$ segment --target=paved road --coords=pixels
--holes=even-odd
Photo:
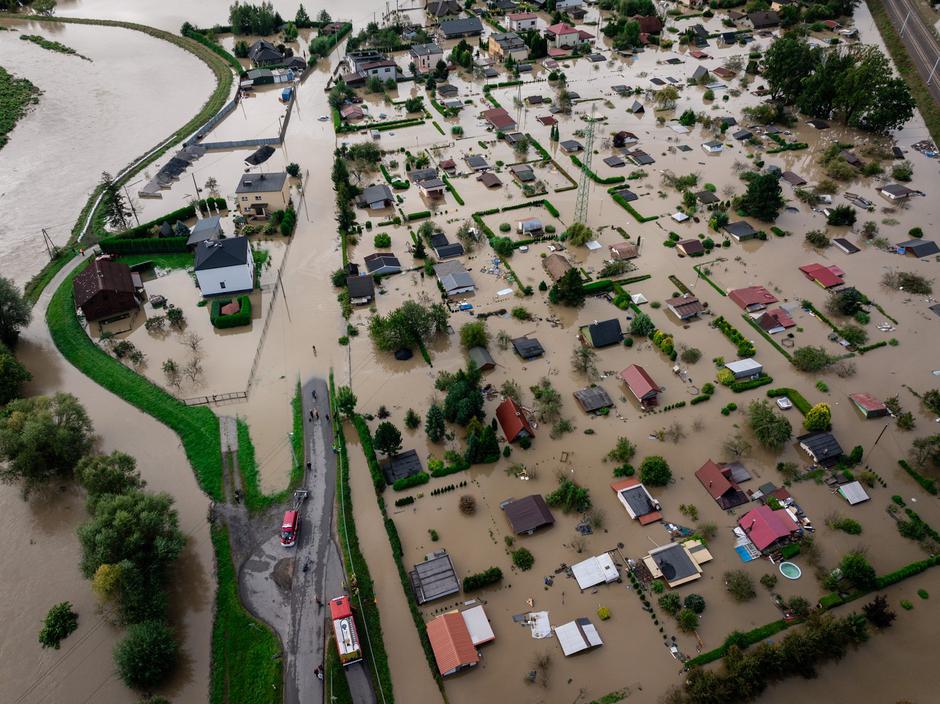
[[[915,4],[916,0],[883,0],[888,15],[898,32],[904,26],[904,31],[901,38],[913,63],[924,80],[926,82],[940,54],[940,46],[933,34],[920,15]],[[935,101],[940,104],[940,67],[939,65],[928,88]]]

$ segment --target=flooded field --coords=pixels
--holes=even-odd
[[[853,191],[875,202],[854,228],[827,228],[862,248],[851,257],[832,247],[817,253],[802,241],[805,231],[826,228],[824,216],[799,202],[784,184],[788,206],[775,224],[792,235],[740,244],[708,229],[706,209],[683,223],[674,220],[682,195],[662,181],[664,172],[696,175],[725,199],[745,189],[739,175],[759,160],[795,172],[812,185],[824,178],[817,156],[831,143],[850,142],[861,152],[870,138],[838,127],[819,132],[801,123],[782,136],[810,148],[773,154],[769,137],[751,144],[696,126],[683,133],[672,120],[687,109],[748,124],[741,110],[762,100],[737,76],[714,87],[716,100],[704,100],[705,86],[685,86],[673,111],[655,111],[653,78],[683,85],[700,64],[711,70],[748,54],[743,47],[708,47],[711,58],[699,61],[682,48],[619,58],[599,40],[606,62],[564,61],[569,89],[579,93],[571,115],[557,115],[561,139],[585,140],[586,118],[597,118],[592,169],[602,178],[622,175],[638,198],[630,205],[652,221],[640,223],[606,193],[607,186],[592,183],[588,219],[600,248],[569,247],[563,252],[573,265],[595,278],[610,257],[609,247],[629,239],[641,252],[628,276],[651,275],[626,288],[645,297],[644,311],[681,346],[699,348],[702,359],[674,375],[672,362],[647,341],[598,350],[599,383],[616,403],[608,417],[585,416],[571,396],[590,382],[570,369],[580,325],[616,317],[626,329],[633,315],[596,296],[578,310],[549,305],[538,283],[552,283],[541,263],[555,245],[544,241],[516,251],[508,263],[534,296],[520,297],[486,245],[462,258],[477,287],[470,312],[453,312],[450,333],[429,345],[433,368],[417,356],[405,363],[375,349],[366,335],[370,308],[357,308],[349,322],[360,332],[347,347],[337,343],[347,332],[329,278],[341,264],[329,172],[336,143],[370,140],[368,132],[335,137],[323,88],[337,57],[323,63],[300,85],[286,140],[264,169],[299,163],[304,181],[297,231],[281,271],[283,296],[256,292],[262,303],[249,331],[213,333],[188,274],[179,270],[147,286],[183,303],[214,363],[202,388],[186,390],[184,396],[241,389],[258,342],[260,319],[273,306],[249,400],[222,409],[249,421],[265,490],[282,489],[290,470],[290,400],[298,379],[335,372],[337,384],[351,384],[364,414],[385,407],[423,463],[465,445],[462,428],[444,445],[429,444],[423,431],[404,431],[403,418],[410,407],[422,415],[433,399],[436,374],[465,366],[457,330],[484,312],[492,340],[500,332],[537,337],[547,353],[529,362],[491,342],[496,368],[485,375],[485,385],[517,381],[527,407],[534,403],[530,387],[546,376],[563,397],[562,415],[575,429],[555,440],[541,423],[531,448],[405,493],[418,497],[413,505],[396,510],[391,488],[385,494],[410,567],[434,549],[447,548],[461,577],[498,565],[506,576],[499,587],[479,592],[497,639],[481,648],[482,667],[447,680],[447,696],[455,704],[488,698],[530,702],[586,701],[622,689],[630,701],[653,702],[681,677],[668,644],[691,656],[719,645],[732,629],[746,630],[781,617],[765,588],[749,603],[736,605],[724,591],[723,572],[743,568],[755,581],[776,568],[766,561],[740,562],[730,528],[750,504],[726,514],[707,494],[693,474],[707,459],[728,460],[723,441],[747,423],[743,410],[766,389],[734,394],[724,387],[707,403],[652,414],[639,409],[615,375],[631,363],[641,364],[663,389],[660,406],[691,400],[715,374],[714,358],[735,359],[735,346],[708,322],[720,314],[754,340],[758,358],[775,382],[832,405],[834,431],[845,449],[863,445],[866,462],[888,483],[867,503],[851,508],[825,485],[799,481],[789,489],[814,524],[823,566],[834,567],[844,553],[861,545],[880,573],[923,557],[920,547],[900,537],[885,509],[893,493],[906,497],[929,524],[940,525],[940,509],[896,466],[914,438],[933,432],[934,420],[904,385],[920,391],[937,386],[936,319],[924,298],[888,291],[879,284],[883,272],[898,268],[934,277],[936,261],[900,257],[864,242],[859,231],[868,218],[891,243],[903,242],[912,226],[935,230],[940,208],[932,194],[895,208],[876,192],[885,179],[863,177],[840,185],[833,202],[844,204],[843,190]],[[540,205],[484,216],[493,232],[515,239],[517,221],[536,217],[560,232],[574,219],[578,167],[549,137],[548,105],[525,106],[532,95],[557,100],[557,89],[541,66],[519,87],[496,88],[491,94],[554,158],[544,162],[534,148],[518,155],[479,120],[486,103],[480,83],[464,70],[450,74],[465,109],[448,119],[427,105],[432,118],[419,127],[388,130],[378,139],[390,174],[404,178],[406,150],[458,165],[452,182],[465,204],[450,194],[430,202],[411,186],[392,209],[358,213],[360,223],[372,222],[348,255],[360,265],[382,231],[406,268],[414,267],[409,226],[377,226],[389,217],[426,210],[449,238],[475,212],[526,202],[508,164],[530,161],[558,218]],[[702,579],[677,591],[701,594],[708,604],[697,636],[685,634],[659,608],[660,631],[625,582],[583,592],[558,568],[610,550],[620,565],[670,541],[662,524],[635,525],[611,490],[613,464],[603,459],[622,435],[637,444],[637,458],[661,454],[672,467],[675,482],[651,492],[662,503],[665,520],[691,527],[711,522],[719,528]],[[185,531],[194,531],[180,591],[205,593],[205,604],[179,599],[191,662],[171,696],[174,701],[204,701],[211,580],[205,542],[205,506],[174,438],[152,421],[138,416],[57,359],[36,323],[24,341],[24,359],[37,377],[33,390],[73,389],[91,409],[104,449],[115,447],[137,455],[151,488],[174,487]],[[855,357],[854,377],[800,374],[742,319],[742,311],[692,269],[704,263],[721,289],[763,284],[787,306],[807,299],[823,311],[827,295],[797,268],[815,262],[840,266],[847,281],[881,304],[896,325],[874,310],[868,330],[872,342],[896,337],[900,344]],[[74,528],[82,519],[81,500],[68,489],[55,498],[56,522],[42,521],[50,505],[24,505],[11,487],[2,488],[3,529],[17,533],[3,564],[21,555],[13,594],[25,594],[21,581],[41,579],[26,609],[9,610],[14,632],[31,634],[49,603],[68,598],[91,614],[91,591],[78,575]],[[363,457],[351,439],[352,487],[359,533],[376,585],[398,701],[430,702],[438,699],[397,581]],[[913,681],[895,690],[869,663],[926,665],[933,602],[917,600],[916,609],[840,664],[826,667],[815,682],[790,681],[763,696],[773,704],[798,696],[927,701],[930,690]],[[536,565],[527,573],[513,569],[505,539],[512,534],[499,503],[554,489],[561,474],[588,488],[601,520],[591,536],[574,530],[582,516],[555,511],[555,526],[513,542],[532,551]],[[60,2],[59,14],[128,18],[176,31],[183,20],[208,25],[226,21],[227,4],[78,2]],[[604,647],[567,659],[554,639],[536,640],[511,617],[534,610],[548,610],[553,626],[585,616],[597,625]],[[259,91],[219,126],[211,139],[244,139],[275,134],[284,109],[274,88]],[[102,687],[101,701],[132,701],[110,673],[110,647],[116,636],[104,625],[93,632],[102,642],[80,672],[58,668],[59,686]],[[891,425],[876,444],[885,423],[862,420],[847,398],[857,391],[885,398],[897,394],[918,423],[910,434]],[[381,314],[422,295],[440,298],[434,277],[411,271],[382,280],[374,308]],[[231,198],[249,150],[209,152],[191,170],[198,188],[214,177],[222,195]],[[792,442],[779,457],[756,448],[741,459],[753,476],[746,488],[783,481],[777,461],[807,462]],[[16,697],[73,645],[53,655],[18,649],[2,666],[15,680]],[[895,136],[914,167],[913,187],[929,191],[937,179],[937,165],[909,148],[926,134],[919,116]],[[662,304],[680,288],[671,275],[708,305],[704,319],[682,324]],[[613,167],[602,160],[622,153],[611,140],[617,130],[631,130],[654,164]],[[179,343],[153,338],[139,326],[128,335],[150,358],[144,374],[160,383],[160,363]],[[793,345],[814,344],[839,352],[822,321],[796,311]],[[146,219],[182,206],[192,194],[184,177],[159,199],[139,202]],[[684,238],[713,237],[718,247],[705,258],[682,257],[663,243],[672,232]],[[399,115],[395,102],[426,91],[407,82],[387,97],[363,95],[371,115]],[[799,557],[804,573],[798,581],[779,580],[775,591],[816,601],[825,591]],[[358,22],[370,19],[379,4],[349,7],[332,2],[315,7]],[[836,511],[859,520],[865,529],[855,537],[826,528],[825,518]],[[891,590],[892,604],[923,587],[936,593],[940,578],[932,573]],[[483,155],[502,183],[487,189],[465,161]],[[524,679],[542,654],[550,655],[544,687]],[[465,600],[456,595],[425,606],[427,619]],[[476,514],[460,515],[456,504],[463,493],[476,498]],[[865,41],[876,41],[865,8],[856,16]],[[505,312],[524,305],[534,318],[522,323]],[[706,154],[701,145],[718,137],[724,146],[719,154]],[[431,490],[467,480],[468,486],[431,497]],[[278,240],[270,244],[274,269],[285,255]],[[95,58],[76,37],[56,38]],[[493,392],[485,403],[488,420],[500,399]],[[160,135],[187,118],[162,119]],[[697,507],[697,522],[679,512],[680,505]],[[622,98],[613,87],[641,88],[638,94]],[[802,421],[794,408],[787,413],[797,435]],[[361,183],[385,182],[374,167]],[[294,14],[294,3],[276,4],[285,17]],[[627,111],[635,99],[646,105],[641,115]],[[76,205],[56,215],[65,223],[81,205]],[[732,401],[740,408],[724,417],[719,408]],[[705,23],[710,32],[722,28],[717,17]],[[596,617],[601,606],[611,610],[610,621]],[[759,36],[753,46],[765,48],[772,39]],[[194,92],[193,111],[208,89]],[[127,433],[133,422],[148,432]]]
[[[177,129],[197,112],[213,88],[213,77],[206,65],[194,56],[166,42],[138,32],[124,29],[76,25],[3,21],[15,31],[0,32],[0,59],[7,71],[29,79],[44,92],[38,105],[20,122],[0,156],[0,200],[7,215],[0,224],[0,271],[22,285],[49,260],[41,233],[44,227],[55,244],[65,244],[89,193],[99,183],[102,170],[115,173]],[[92,62],[45,50],[18,37],[21,32],[34,33],[58,41],[91,58]]]

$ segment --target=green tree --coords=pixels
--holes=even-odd
[[[656,455],[645,457],[640,465],[640,478],[643,483],[650,486],[665,486],[671,482],[672,478],[672,473],[668,464],[664,458]]]
[[[740,207],[743,212],[764,221],[773,222],[785,204],[779,182],[779,177],[776,171],[755,176],[749,181],[746,193],[741,199]]]
[[[802,80],[811,74],[816,62],[816,53],[803,38],[795,34],[786,34],[769,45],[764,57],[762,75],[767,82],[772,100],[781,100],[788,104],[795,102],[802,92]]]
[[[655,325],[649,316],[644,313],[637,313],[631,322],[630,333],[635,336],[649,337],[655,330]]]
[[[696,630],[699,625],[699,617],[697,613],[689,608],[683,608],[676,616],[678,628],[684,632],[690,633]]]
[[[736,601],[741,602],[747,601],[754,598],[756,594],[752,578],[747,573],[742,570],[735,570],[724,573],[724,577],[726,589]]]
[[[102,198],[101,205],[106,222],[113,228],[128,229],[128,219],[131,213],[117,184],[115,184],[109,172],[102,172],[100,186]]]
[[[632,460],[636,452],[636,446],[627,437],[619,437],[615,447],[606,455],[606,459],[619,464],[627,464]]]
[[[0,407],[20,396],[21,386],[32,378],[30,372],[18,361],[13,353],[4,345],[0,342]]]
[[[30,6],[35,13],[44,16],[50,16],[54,14],[57,6],[57,0],[33,0]]]
[[[39,634],[39,641],[43,648],[53,648],[58,650],[61,642],[78,628],[78,614],[73,611],[71,602],[65,601],[51,607],[45,618]]]
[[[659,597],[658,602],[659,606],[667,613],[674,616],[681,610],[682,606],[681,596],[674,592],[669,592]]]
[[[134,689],[149,691],[163,683],[174,669],[178,658],[178,645],[170,628],[164,623],[154,620],[130,625],[124,639],[115,647],[114,657],[120,679],[128,686]]]
[[[795,349],[792,355],[792,363],[798,370],[806,372],[812,372],[821,371],[833,363],[833,359],[822,347],[806,346]]]
[[[357,398],[349,386],[342,386],[337,389],[335,397],[335,403],[336,411],[347,418],[352,418],[356,411]]]
[[[416,96],[405,99],[405,108],[408,113],[422,112],[423,107],[423,99],[419,96]]]
[[[549,299],[551,303],[572,307],[580,307],[584,302],[586,296],[582,277],[577,269],[573,268],[567,271],[551,288],[549,292]]]
[[[528,571],[534,565],[535,559],[531,552],[525,548],[520,548],[511,552],[513,564],[522,571]]]
[[[489,333],[483,320],[464,324],[460,330],[460,337],[462,346],[466,349],[477,347],[487,347],[489,342]]]
[[[405,426],[411,430],[416,430],[420,426],[421,422],[420,416],[410,407],[406,413],[405,420]]]
[[[831,410],[827,403],[816,403],[805,416],[803,424],[805,429],[811,432],[828,431],[831,427]]]
[[[866,591],[873,589],[877,586],[877,578],[875,570],[870,564],[863,553],[855,551],[846,554],[841,561],[839,566],[843,577],[857,589]]]
[[[384,316],[377,314],[372,317],[369,324],[370,336],[379,349],[389,351],[412,347],[428,342],[436,335],[446,331],[448,323],[448,311],[440,304],[433,304],[428,300],[423,301],[407,300],[398,308]]]
[[[850,344],[856,347],[860,347],[866,343],[868,339],[868,334],[865,329],[857,325],[851,324],[847,324],[839,330],[840,336]]]
[[[576,222],[568,227],[564,234],[564,239],[572,245],[577,246],[584,246],[590,241],[594,239],[594,233],[588,226],[582,223]]]
[[[479,386],[480,378],[480,372],[471,364],[466,370],[462,369],[454,374],[447,377],[443,385],[446,392],[443,409],[444,418],[448,421],[464,426],[468,425],[474,418],[482,419],[483,413],[484,398]]]
[[[431,404],[427,412],[425,420],[425,431],[430,441],[436,443],[441,442],[444,438],[446,432],[444,412],[438,404]]]
[[[297,27],[304,28],[310,27],[312,23],[311,19],[304,6],[301,2],[295,15],[295,19],[294,21]]]
[[[118,495],[141,489],[146,485],[136,467],[136,460],[131,456],[119,451],[115,451],[108,455],[87,455],[80,460],[75,468],[76,478],[88,494],[89,513],[94,513],[97,500],[106,495]]]
[[[697,614],[701,614],[705,609],[706,603],[704,598],[700,595],[694,593],[686,596],[684,600],[684,608],[689,609]]]
[[[596,364],[597,358],[597,353],[591,348],[579,344],[574,347],[572,355],[572,367],[577,373],[585,375],[590,379],[595,379],[599,376]]]
[[[82,456],[91,448],[93,426],[85,410],[75,397],[69,394],[59,393],[52,397],[40,396],[13,400],[6,407],[0,419],[0,459],[5,461],[0,466],[0,481],[7,483],[21,480],[24,484],[24,496],[53,477],[69,476]]]
[[[497,462],[500,456],[500,449],[494,428],[490,425],[479,426],[472,432],[468,434],[468,441],[465,459],[471,464],[479,464]]]
[[[833,106],[836,112],[847,125],[874,132],[881,133],[900,128],[913,116],[915,102],[904,80],[896,76],[890,60],[874,45],[852,50],[852,61],[840,78]]]
[[[765,447],[776,452],[781,450],[792,435],[792,428],[790,422],[783,416],[775,412],[766,400],[755,400],[750,403],[748,409],[748,423],[757,440]]]
[[[400,432],[395,425],[388,421],[384,421],[378,425],[375,432],[374,439],[375,448],[381,453],[387,456],[396,455],[402,446],[402,437]]]
[[[12,349],[16,343],[21,329],[27,326],[32,318],[31,308],[28,303],[23,297],[19,289],[10,279],[0,276],[0,342]]]

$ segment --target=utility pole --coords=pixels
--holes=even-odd
[[[593,154],[593,148],[595,124],[594,119],[595,109],[592,105],[591,116],[586,125],[585,132],[585,142],[583,153],[581,174],[578,187],[574,221],[586,224],[591,179],[589,175]]]
[[[59,252],[58,247],[54,243],[44,227],[42,230],[43,241],[48,255],[51,261],[57,257]]]
[[[130,206],[136,222],[137,226],[140,226],[140,222],[137,214],[136,209],[128,192],[126,184],[122,184],[128,203]]]

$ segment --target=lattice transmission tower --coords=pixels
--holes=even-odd
[[[595,109],[593,105],[591,115],[585,128],[584,147],[581,160],[582,164],[576,202],[574,222],[586,224],[591,184],[590,172],[593,155],[593,148],[595,129],[595,122],[594,117]]]

